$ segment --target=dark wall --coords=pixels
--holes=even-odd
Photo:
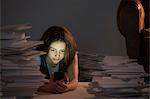
[[[50,26],[55,25],[63,25],[69,28],[72,32],[76,40],[78,45],[79,51],[92,52],[102,53],[106,55],[126,55],[125,43],[125,39],[124,38],[119,32],[117,26],[116,18],[117,14],[117,10],[120,0],[2,0],[2,19],[1,17],[2,25],[20,24],[25,23],[30,23],[33,27],[33,29],[27,33],[27,34],[31,35],[31,39],[36,40],[38,40],[41,36],[44,31]]]

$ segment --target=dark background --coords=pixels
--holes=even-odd
[[[49,27],[53,25],[62,25],[67,27],[73,34],[77,42],[79,51],[85,52],[96,53],[107,55],[126,55],[125,40],[123,36],[119,33],[119,31],[117,27],[117,9],[121,0],[1,0],[1,26],[8,25],[21,24],[25,23],[29,23],[33,26],[32,30],[31,30],[26,33],[27,35],[31,35],[31,40],[39,40],[39,39],[45,30]]]

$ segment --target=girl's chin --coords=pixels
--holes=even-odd
[[[58,64],[60,62],[58,61],[53,61],[54,64]]]

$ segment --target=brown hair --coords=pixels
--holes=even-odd
[[[49,47],[52,42],[57,41],[62,41],[66,43],[66,47],[65,56],[63,60],[62,59],[63,63],[62,65],[65,65],[62,67],[67,68],[68,68],[68,67],[72,62],[74,58],[75,54],[75,53],[77,50],[77,45],[75,40],[71,32],[65,27],[55,26],[53,26],[49,28],[45,31],[40,40],[41,40],[45,43],[41,45],[38,47],[38,50],[41,50],[47,52],[49,51]]]

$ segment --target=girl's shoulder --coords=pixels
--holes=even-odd
[[[32,58],[34,59],[33,60],[37,61],[41,61],[41,56],[36,56]]]

